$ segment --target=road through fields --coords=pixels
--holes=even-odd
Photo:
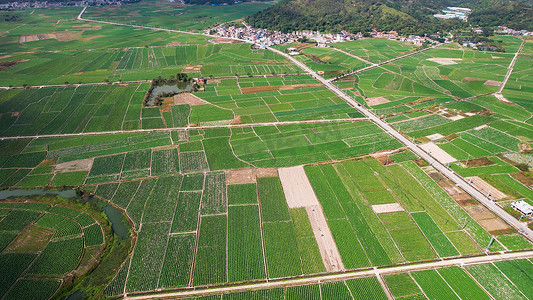
[[[447,167],[436,160],[410,140],[397,131],[391,126],[369,110],[363,107],[352,98],[339,89],[329,81],[320,76],[309,67],[285,53],[276,49],[268,48],[272,51],[284,56],[298,66],[311,74],[315,78],[321,82],[332,91],[341,98],[361,112],[366,117],[371,120],[396,139],[406,146],[416,154],[425,160],[436,169],[442,173],[483,205],[501,218],[507,223],[515,228],[529,240],[533,242],[533,231],[524,224],[506,212],[486,195],[480,192],[463,178]]]

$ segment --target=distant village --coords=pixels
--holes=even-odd
[[[254,28],[243,22],[242,24],[228,25],[221,25],[207,30],[206,33],[224,38],[238,39],[252,43],[258,48],[264,48],[279,44],[292,43],[304,40],[310,40],[316,42],[318,47],[327,47],[328,44],[333,43],[349,41],[360,39],[364,37],[383,38],[411,43],[416,46],[421,46],[425,44],[436,44],[448,42],[451,38],[441,33],[432,34],[428,36],[419,36],[415,35],[403,36],[399,35],[396,31],[382,32],[375,31],[364,34],[360,32],[356,34],[344,31],[337,33],[323,33],[316,31],[297,31],[289,33],[285,33],[258,28]],[[500,25],[494,32],[496,34],[522,36],[533,36],[533,33],[525,30],[517,31]],[[460,41],[463,46],[484,51],[496,51],[496,47],[488,46],[483,43],[475,43],[468,40]],[[472,34],[483,34],[482,28],[472,28]]]
[[[327,47],[327,44],[341,42],[356,40],[365,37],[361,32],[355,34],[344,31],[335,34],[329,33],[323,33],[316,31],[297,31],[290,33],[285,33],[250,27],[243,22],[244,26],[226,26],[222,25],[208,30],[207,33],[224,38],[240,39],[245,41],[252,42],[257,48],[264,48],[279,44],[292,43],[304,40],[311,40],[316,42],[318,47]],[[386,38],[392,40],[396,40],[413,43],[415,45],[420,46],[424,44],[438,44],[437,39],[441,38],[440,34],[436,34],[430,37],[423,37],[412,35],[405,37],[401,36],[394,30],[389,32],[370,32],[365,36],[379,38]]]
[[[17,1],[1,4],[0,5],[0,10],[20,10],[32,8],[47,8],[54,7],[77,6],[94,6],[117,5],[121,5],[124,3],[128,3],[137,2],[138,0],[88,0],[82,1],[43,1],[25,2],[21,2]]]

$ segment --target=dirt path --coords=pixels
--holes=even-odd
[[[280,168],[278,171],[287,203],[290,208],[298,208],[305,207],[315,238],[317,242],[322,259],[325,267],[328,272],[336,272],[345,270],[343,262],[325,218],[322,208],[316,196],[304,170],[303,166],[295,166],[297,167]]]
[[[5,140],[18,140],[23,139],[46,138],[69,137],[75,137],[88,136],[112,134],[138,133],[157,132],[166,132],[184,130],[218,128],[240,128],[256,126],[290,125],[295,124],[333,123],[344,122],[355,122],[365,119],[363,118],[346,118],[344,119],[326,119],[318,120],[296,121],[269,122],[261,123],[238,124],[220,125],[193,126],[181,127],[150,129],[124,130],[112,131],[89,132],[60,134],[38,135],[18,136],[0,137],[0,141]]]

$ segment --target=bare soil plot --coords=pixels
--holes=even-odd
[[[279,175],[288,206],[291,208],[314,206],[320,205],[316,196],[302,166],[297,166],[293,167],[283,168],[278,169]]]
[[[227,44],[244,43],[241,41],[231,39],[221,38],[217,38],[208,40],[210,42],[214,44]]]
[[[513,178],[525,185],[529,187],[533,186],[533,178],[522,173],[512,173],[514,174],[510,174]]]
[[[166,44],[167,47],[174,46],[180,46],[181,44],[182,43],[177,41],[173,41]]]
[[[498,93],[494,93],[496,94],[493,94],[498,100],[504,103],[511,104],[512,104],[512,102],[505,98],[502,94]]]
[[[434,134],[427,136],[427,138],[431,140],[433,140],[431,141],[438,140],[443,138],[445,137],[441,134],[438,133]]]
[[[269,86],[265,86],[251,87],[241,88],[241,91],[243,94],[254,93],[271,91],[284,90],[289,90],[293,89],[308,88],[324,86],[320,83],[314,83],[312,84],[299,84],[289,85]]]
[[[303,166],[296,166],[294,167],[282,168],[278,169],[279,176],[281,181],[287,204],[291,208],[305,207],[313,230],[314,235],[318,245],[324,265],[327,271],[339,271],[344,270],[344,265],[329,228],[322,209],[315,194],[304,170]]]
[[[503,82],[491,80],[488,80],[484,82],[484,85],[494,86],[499,87],[502,83]]]
[[[467,77],[463,78],[464,83],[465,82],[479,81],[483,81],[486,79],[476,78],[470,77]]]
[[[464,118],[464,116],[460,115],[456,115],[454,116],[449,117],[447,118],[453,121],[456,121]]]
[[[199,105],[208,104],[210,103],[200,98],[193,94],[189,93],[181,93],[176,95],[173,98],[173,104],[176,105],[184,104],[188,104],[192,106]]]
[[[478,167],[485,166],[494,165],[495,163],[487,158],[483,157],[482,158],[472,159],[468,161],[467,166],[468,167]]]
[[[400,203],[392,203],[388,204],[384,204],[376,205],[372,205],[372,210],[377,214],[384,213],[397,212],[404,211],[404,209],[401,205]]]
[[[200,72],[203,65],[188,65],[183,68],[182,72]]]
[[[91,168],[93,163],[93,158],[87,158],[89,159],[84,159],[72,161],[67,162],[58,164],[56,165],[55,170],[61,173],[65,172],[80,171],[90,171]]]
[[[443,65],[452,65],[457,64],[457,61],[461,61],[463,59],[453,58],[428,58],[427,60],[438,63],[438,64]]]
[[[45,249],[51,239],[55,233],[55,230],[38,226],[32,224],[23,229],[17,237],[5,248],[4,252],[39,252]]]
[[[457,159],[456,159],[440,148],[435,144],[432,142],[429,143],[421,144],[420,147],[441,163],[446,164],[451,163],[457,161]]]
[[[481,178],[477,176],[473,176],[464,178],[468,181],[475,187],[484,194],[487,195],[491,194],[490,195],[490,199],[496,200],[500,200],[505,198],[508,196],[491,185]]]
[[[0,71],[3,70],[10,68],[18,64],[23,63],[29,61],[29,59],[20,59],[22,60],[17,60],[4,62],[0,62]]]
[[[257,178],[264,177],[273,177],[278,176],[277,169],[269,168],[244,168],[242,169],[231,169],[225,171],[226,184],[232,184],[253,183],[257,183]]]
[[[310,206],[305,208],[308,215],[314,235],[318,245],[324,265],[328,272],[335,272],[344,270],[345,268],[341,257],[328,226],[324,214],[320,205],[316,206]]]
[[[475,205],[473,206],[468,206],[464,207],[465,211],[485,229],[490,233],[504,231],[512,228],[502,220],[497,217],[491,212],[486,208],[480,205]]]
[[[371,98],[366,98],[365,100],[369,106],[373,106],[390,102],[389,100],[383,97],[369,97]]]
[[[486,124],[481,125],[479,126],[474,128],[474,130],[477,130],[475,131],[479,130],[490,127]]]

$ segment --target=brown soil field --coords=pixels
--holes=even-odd
[[[481,81],[484,81],[485,79],[478,78],[466,77],[464,79],[463,77],[463,82]]]
[[[174,42],[170,42],[166,44],[167,47],[172,46],[180,46],[181,44],[181,42],[173,41]]]
[[[464,178],[468,181],[475,187],[484,194],[486,195],[490,192],[491,195],[490,198],[496,200],[500,200],[508,197],[507,196],[507,195],[503,193],[491,185],[481,178],[477,176],[476,176]]]
[[[446,75],[440,75],[441,78],[445,80],[449,80],[449,77]]]
[[[258,178],[265,177],[271,177],[278,176],[277,169],[267,168],[246,168],[242,169],[227,170],[225,171],[226,177],[226,184],[256,183]]]
[[[216,39],[211,39],[207,41],[210,42],[214,44],[228,44],[243,43],[242,41],[232,40],[233,39],[219,38],[214,38]]]
[[[319,87],[323,85],[320,83],[317,83],[313,84],[298,84],[292,85],[270,86],[265,86],[251,87],[241,88],[241,92],[244,94],[271,91],[284,90],[288,90],[302,88],[303,88]]]
[[[532,186],[533,186],[533,178],[521,172],[519,173],[510,174],[513,178],[525,185],[529,187]]]
[[[56,165],[55,170],[61,173],[63,172],[80,171],[88,171],[91,169],[93,162],[93,158],[88,158],[90,159],[84,159],[72,161],[67,162],[58,164]]]
[[[210,103],[200,98],[193,94],[189,93],[181,93],[176,95],[173,98],[173,104],[176,105],[184,104],[188,104],[192,106],[199,105],[208,104]]]
[[[199,72],[203,66],[204,65],[188,65],[183,68],[182,72]]]
[[[23,63],[29,61],[29,59],[20,59],[22,60],[17,60],[5,62],[0,62],[0,71],[3,70],[8,69],[18,64]]]
[[[482,158],[472,159],[468,161],[467,166],[468,167],[476,167],[493,165],[496,164],[487,158],[483,157]]]
[[[484,82],[484,85],[494,86],[499,87],[502,83],[503,82],[491,80],[488,80]]]
[[[389,100],[383,97],[372,97],[370,98],[366,98],[365,100],[369,106],[372,106],[386,103],[390,102]]]

